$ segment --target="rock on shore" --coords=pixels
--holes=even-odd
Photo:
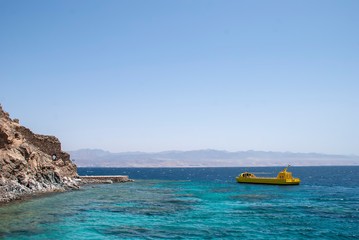
[[[12,120],[7,112],[4,112],[0,104],[0,202],[5,202],[19,198],[22,196],[36,193],[52,191],[63,191],[69,189],[78,189],[78,180],[77,167],[70,159],[70,155],[61,150],[61,143],[56,137],[36,134],[24,126],[20,126],[18,119]]]
[[[113,176],[109,175],[107,176],[81,176],[82,184],[97,184],[110,183],[108,184],[116,183],[133,182],[133,180],[129,179],[129,177],[125,175],[120,176],[118,175]]]

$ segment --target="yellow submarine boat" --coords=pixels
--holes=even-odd
[[[291,172],[287,172],[287,168],[286,167],[283,171],[279,172],[279,173],[276,178],[272,177],[257,177],[253,174],[246,172],[241,174],[240,176],[236,177],[236,180],[240,183],[246,183],[263,184],[284,185],[297,185],[301,182],[299,178],[293,178]]]

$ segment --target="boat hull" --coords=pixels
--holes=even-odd
[[[262,184],[281,185],[297,185],[301,182],[300,181],[299,179],[286,179],[268,178],[256,178],[258,177],[252,178],[236,177],[237,182],[240,183],[247,183],[258,184]]]

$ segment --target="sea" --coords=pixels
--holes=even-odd
[[[297,186],[259,185],[237,183],[235,177],[242,172],[248,171],[259,176],[276,176],[284,167],[192,168],[78,168],[79,175],[129,175],[135,182],[83,186],[81,190],[47,194],[2,205],[0,209],[0,239],[359,239],[359,166],[322,166],[320,167],[291,167],[287,170],[292,172],[293,176],[301,179],[301,184]]]

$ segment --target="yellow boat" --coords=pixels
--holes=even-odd
[[[283,171],[279,172],[279,173],[276,178],[272,177],[257,177],[253,174],[247,172],[243,173],[238,177],[236,177],[236,180],[240,183],[247,183],[264,184],[285,185],[297,185],[301,182],[299,178],[293,178],[291,172],[287,172],[287,168],[286,167]]]

